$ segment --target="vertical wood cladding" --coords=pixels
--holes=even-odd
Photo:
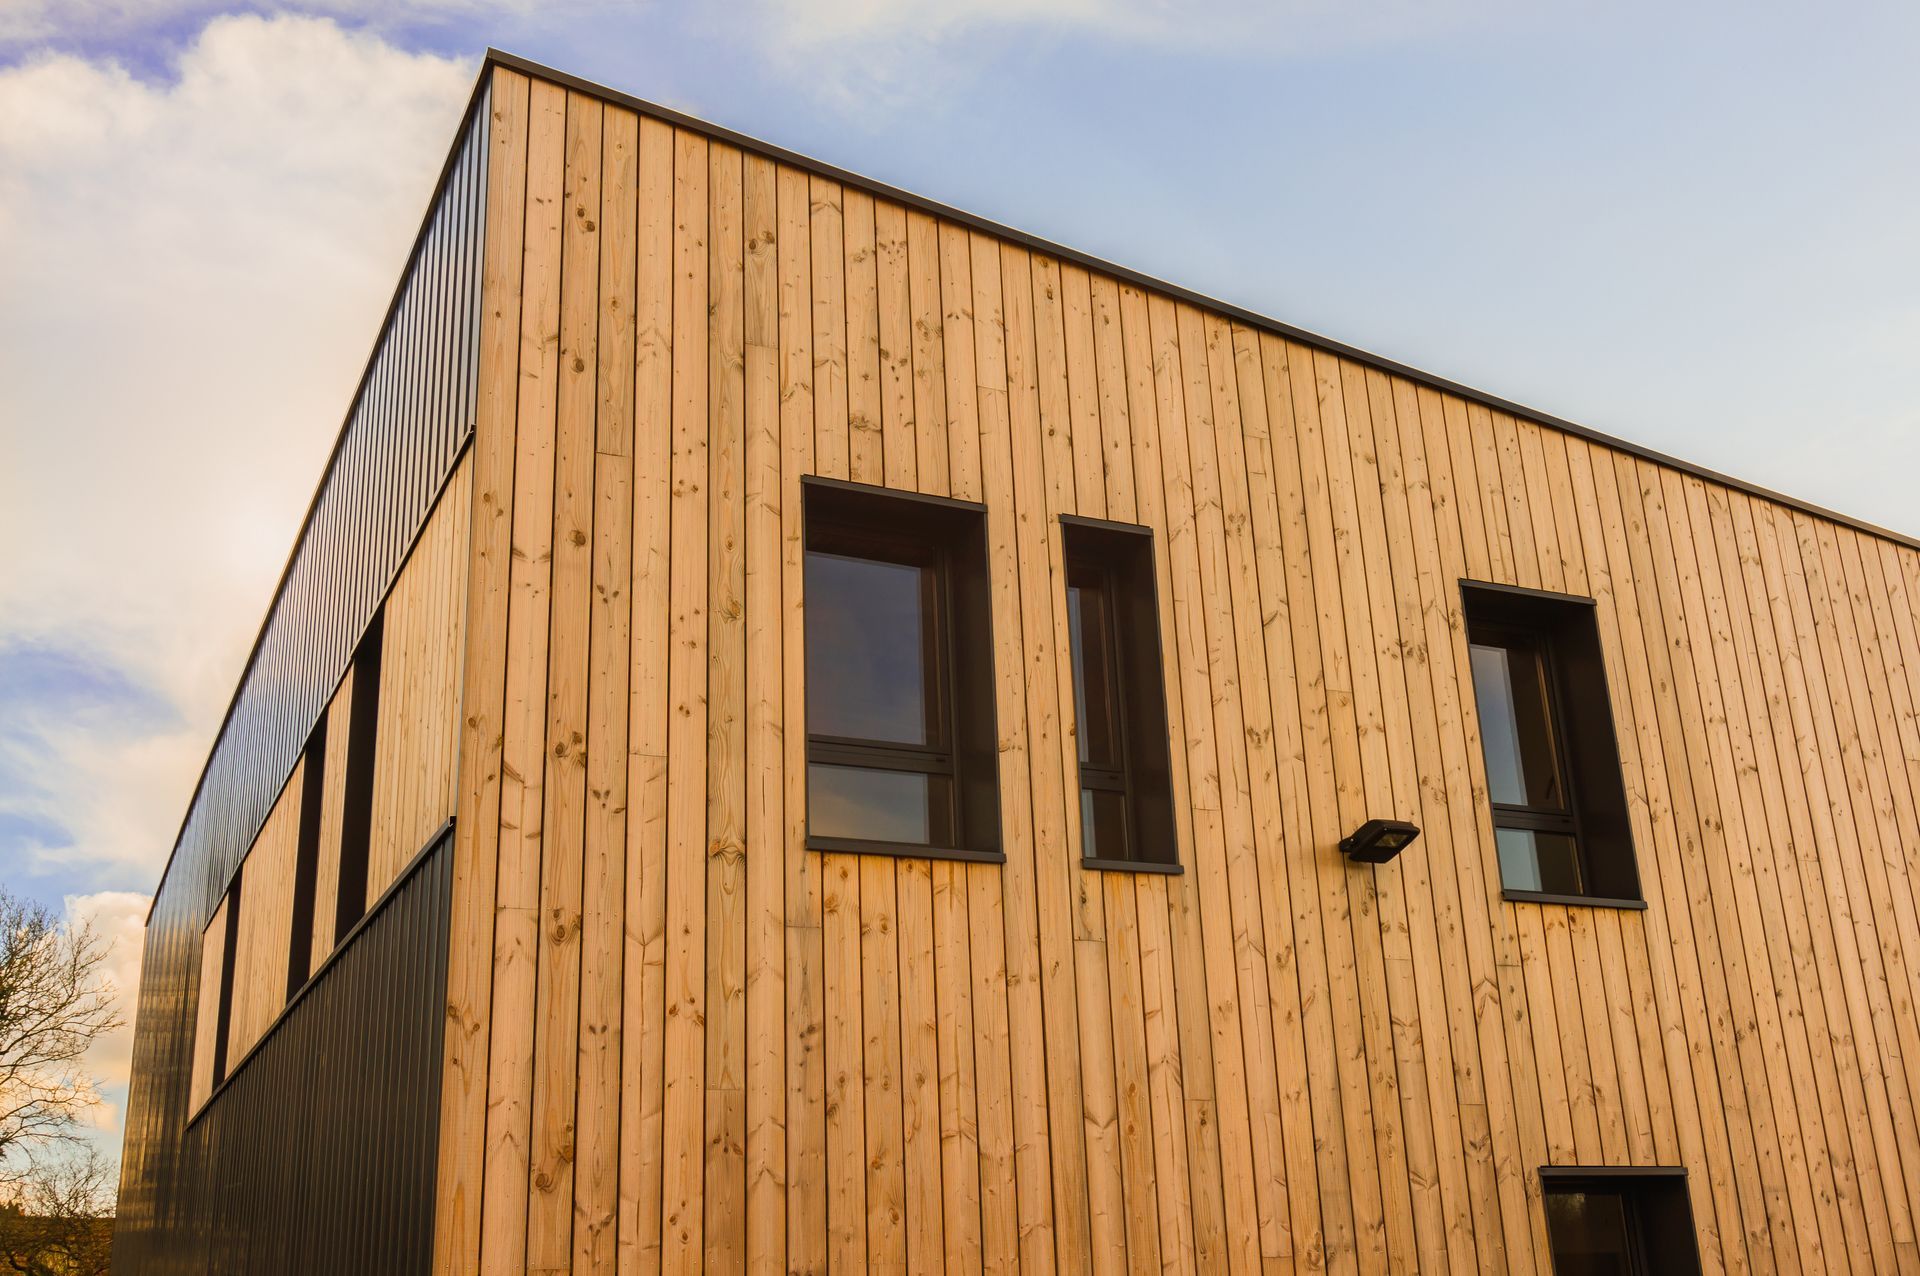
[[[204,1216],[194,1213],[194,1185],[207,1170],[205,1146],[186,1139],[204,930],[241,859],[266,822],[338,680],[471,431],[477,382],[481,255],[485,207],[488,115],[481,92],[464,126],[382,327],[339,439],[190,806],[149,917],[142,972],[116,1231],[116,1262],[140,1272],[205,1271]]]
[[[1551,1271],[1537,1169],[1544,1165],[1683,1165],[1707,1270],[1888,1270],[1913,1262],[1920,1195],[1920,895],[1920,551],[1378,368],[574,89],[495,67],[435,1270],[953,1269]],[[807,474],[982,501],[988,509],[1004,867],[805,851],[800,494]],[[1594,597],[1646,909],[1596,909],[1502,899],[1462,615],[1463,578]],[[1082,870],[1060,514],[1136,522],[1153,529],[1181,875]],[[1335,843],[1371,815],[1414,819],[1426,832],[1390,865],[1349,865]]]

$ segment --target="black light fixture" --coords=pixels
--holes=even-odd
[[[1390,861],[1420,835],[1420,829],[1412,823],[1395,820],[1370,819],[1352,834],[1339,843],[1339,849],[1353,861],[1369,863],[1384,863]]]

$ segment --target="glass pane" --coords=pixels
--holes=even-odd
[[[1125,795],[1117,791],[1082,788],[1082,803],[1083,857],[1091,859],[1124,860],[1132,858],[1128,837]]]
[[[1068,603],[1079,762],[1107,769],[1118,769],[1121,765],[1115,697],[1115,682],[1111,665],[1111,634],[1105,590],[1075,585],[1068,590]]]
[[[933,685],[927,658],[926,600],[931,597],[931,572],[922,567],[811,551],[806,556],[805,598],[807,731],[811,734],[911,744],[928,744]]]
[[[1585,894],[1575,840],[1567,834],[1524,829],[1496,828],[1495,833],[1503,887],[1507,889],[1537,891],[1560,894]]]
[[[1471,644],[1470,658],[1491,800],[1496,803],[1559,810],[1567,809],[1555,754],[1543,665],[1536,650],[1526,645]]]
[[[1546,1194],[1545,1201],[1554,1272],[1559,1276],[1626,1276],[1634,1270],[1630,1248],[1626,1202],[1620,1192],[1596,1191],[1553,1191]]]
[[[923,773],[813,763],[809,768],[808,829],[813,835],[921,845],[943,844],[951,840],[951,779]]]

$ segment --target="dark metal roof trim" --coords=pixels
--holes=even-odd
[[[480,74],[497,65],[579,91],[855,187],[887,199],[1195,305],[1239,321],[1513,415],[1524,418],[1719,484],[1826,519],[1919,551],[1920,538],[1908,536],[1508,400],[1091,255],[938,202],[863,175],[505,51],[489,47]]]

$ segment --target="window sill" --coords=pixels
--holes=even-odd
[[[1177,862],[1172,863],[1091,858],[1082,858],[1081,863],[1082,868],[1089,871],[1170,875],[1184,874],[1184,866]]]
[[[805,844],[808,850],[822,853],[876,855],[898,858],[921,859],[997,864],[1005,864],[1005,854],[997,851],[982,851],[965,848],[928,846],[808,835]]]
[[[1646,900],[1596,896],[1559,894],[1554,893],[1509,889],[1503,889],[1500,896],[1506,901],[1585,907],[1630,910],[1645,910],[1648,906]]]

